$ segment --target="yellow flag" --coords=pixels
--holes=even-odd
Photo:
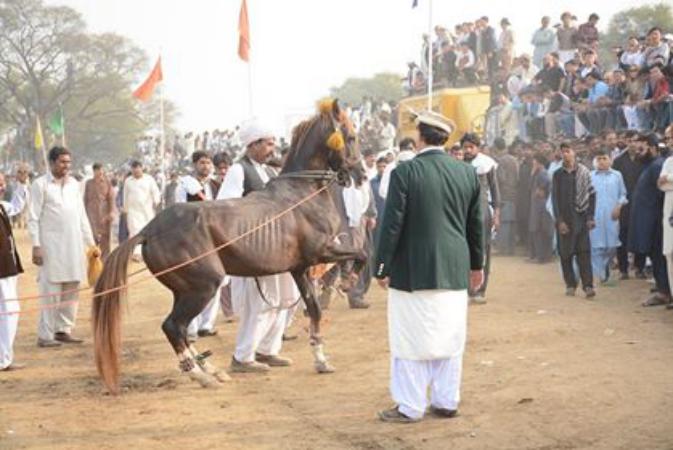
[[[44,142],[43,137],[42,130],[39,117],[36,117],[36,126],[34,142],[35,148],[37,150],[42,150],[44,146]]]

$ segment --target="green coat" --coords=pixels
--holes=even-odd
[[[390,277],[390,287],[407,292],[428,289],[468,290],[469,270],[482,270],[484,261],[483,218],[480,202],[480,185],[475,171],[470,165],[449,156],[441,149],[431,149],[419,154],[411,160],[400,164],[392,173],[377,248],[375,274],[377,278]]]

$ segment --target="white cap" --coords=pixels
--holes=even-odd
[[[246,148],[251,144],[262,139],[271,138],[275,137],[274,133],[268,125],[264,123],[257,118],[252,118],[241,124],[239,135],[240,141],[244,148]]]

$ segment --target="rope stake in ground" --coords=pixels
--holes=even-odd
[[[123,285],[108,289],[97,294],[87,296],[82,300],[89,300],[115,292],[124,290],[133,285],[155,278],[159,277],[179,269],[219,251],[237,242],[269,225],[320,194],[328,189],[334,181],[333,179],[324,186],[283,211],[231,240],[224,243],[208,251],[187,260],[183,262],[148,276],[143,277]],[[81,289],[38,295],[0,300],[2,302],[21,301],[59,296],[64,294],[91,290],[93,288],[79,288]],[[23,311],[7,312],[0,313],[0,317],[22,313],[27,313],[38,312],[44,309],[57,308],[67,303],[63,302],[53,305],[42,305],[38,308],[34,308]],[[137,274],[147,270],[147,267],[134,273]]]

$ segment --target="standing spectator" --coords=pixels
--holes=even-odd
[[[648,70],[655,66],[665,67],[669,63],[670,50],[668,44],[662,41],[662,33],[660,27],[654,27],[648,31],[647,38],[647,45],[643,54],[644,64],[643,69]]]
[[[517,193],[517,217],[519,241],[523,246],[529,246],[529,223],[530,211],[531,189],[533,162],[533,150],[531,144],[523,143],[522,150],[521,160],[519,168],[519,175]]]
[[[578,30],[573,24],[573,20],[574,18],[570,12],[564,12],[561,16],[562,25],[557,28],[556,32],[558,44],[558,52],[561,63],[565,65],[569,61],[576,58],[577,48],[577,36]]]
[[[500,53],[500,58],[501,68],[507,73],[509,73],[514,55],[515,41],[514,33],[511,27],[511,23],[507,18],[503,18],[500,23],[502,30],[498,39],[498,46]]]
[[[547,159],[541,154],[537,154],[533,159],[533,166],[531,190],[529,229],[530,237],[530,261],[542,264],[549,262],[552,256],[552,242],[554,229],[553,220],[547,208],[547,203],[549,199],[551,188],[551,181],[548,173],[546,169]]]
[[[395,127],[390,120],[391,113],[389,108],[385,110],[383,110],[379,113],[379,117],[381,122],[381,129],[379,135],[379,140],[378,144],[380,149],[384,150],[388,150],[394,148],[397,131]]]
[[[511,146],[509,152],[506,151],[506,143],[504,139],[499,137],[495,139],[494,144],[498,158],[498,169],[497,171],[499,190],[501,197],[501,222],[500,229],[497,235],[497,242],[498,250],[504,255],[513,255],[515,251],[516,239],[516,203],[518,180],[518,162],[513,154],[516,150],[516,146]]]
[[[615,255],[620,244],[619,237],[619,218],[621,214],[621,208],[627,203],[626,188],[620,172],[612,169],[610,156],[607,150],[601,148],[595,156],[596,169],[592,171],[592,184],[596,192],[595,222],[596,226],[590,233],[592,266],[593,272],[603,284],[609,280],[610,270],[610,264]]]
[[[497,164],[493,158],[481,152],[481,140],[475,133],[465,133],[460,142],[464,152],[464,160],[469,163],[475,168],[481,189],[481,209],[483,216],[484,261],[484,281],[478,290],[470,293],[471,301],[480,304],[486,303],[486,293],[490,273],[491,259],[491,244],[494,230],[496,233],[500,226],[500,217],[501,201],[497,177]]]
[[[24,185],[18,185],[14,191],[10,202],[1,200],[5,194],[7,185],[4,174],[0,173],[0,304],[0,371],[7,371],[21,369],[25,365],[14,362],[14,354],[13,347],[18,327],[20,305],[18,299],[18,276],[23,270],[13,233],[10,218],[22,212],[26,205],[27,189]]]
[[[168,208],[174,204],[175,204],[175,193],[177,188],[179,184],[178,176],[177,172],[171,172],[169,177],[169,181],[166,186],[164,190],[165,208]]]
[[[101,249],[102,258],[105,259],[109,255],[111,244],[111,225],[113,218],[115,205],[114,204],[115,200],[111,183],[100,163],[93,163],[93,178],[87,181],[85,185],[84,202],[86,211],[96,243]]]
[[[487,77],[488,81],[493,80],[498,66],[497,49],[498,49],[495,29],[489,25],[489,20],[487,16],[483,16],[480,20],[481,24],[481,32],[482,52],[486,67]]]
[[[620,245],[617,251],[618,264],[621,275],[621,279],[625,280],[629,278],[629,256],[627,243],[631,240],[631,232],[629,224],[630,213],[633,203],[633,197],[637,182],[643,169],[643,163],[637,155],[637,143],[630,141],[627,145],[627,150],[615,159],[613,166],[622,176],[626,189],[627,203],[623,205],[620,212],[619,227],[619,237]],[[645,279],[644,269],[645,263],[645,254],[634,254],[634,265],[636,269],[636,278]]]
[[[577,43],[580,50],[587,49],[596,50],[598,46],[599,34],[596,25],[599,21],[599,17],[596,13],[591,13],[587,22],[579,26],[577,37]]]
[[[544,56],[555,50],[556,44],[556,34],[554,30],[549,27],[550,23],[550,19],[548,16],[544,16],[541,21],[541,28],[535,31],[532,38],[531,43],[534,47],[533,58],[533,64],[538,67],[542,66]]]
[[[389,286],[388,306],[391,365],[391,394],[397,406],[378,413],[381,421],[403,423],[419,422],[426,413],[427,399],[430,390],[430,412],[435,416],[448,419],[456,416],[459,402],[463,352],[466,336],[468,296],[467,289],[477,290],[483,278],[483,245],[479,185],[473,170],[466,165],[447,156],[443,148],[453,128],[444,117],[426,112],[417,119],[421,152],[416,158],[400,166],[393,172],[376,259],[376,276],[382,286]],[[436,208],[441,203],[446,207]]]
[[[212,160],[210,154],[204,151],[196,151],[192,154],[193,174],[186,176],[181,179],[175,193],[175,202],[180,203],[206,201],[214,200],[217,196],[220,187],[220,183],[211,177],[212,167]],[[214,336],[219,332],[215,328],[215,323],[217,316],[220,296],[219,291],[190,323],[187,330],[188,339],[192,342],[196,341],[197,336],[202,337]],[[224,284],[228,284],[228,279],[226,276]]]
[[[566,295],[574,297],[577,286],[577,282],[573,262],[576,261],[579,269],[582,286],[587,298],[592,298],[596,295],[593,286],[593,276],[591,264],[591,247],[589,234],[590,230],[594,228],[595,194],[591,181],[591,174],[589,170],[577,161],[574,149],[568,143],[562,143],[561,148],[563,163],[562,167],[554,173],[552,185],[552,203],[557,230],[557,245],[566,287]]]
[[[39,267],[38,279],[43,308],[40,313],[38,328],[38,347],[56,347],[64,343],[82,343],[81,339],[73,337],[71,333],[75,325],[78,295],[76,290],[82,280],[86,280],[86,255],[85,246],[93,247],[95,242],[86,213],[79,183],[69,175],[71,164],[71,152],[64,147],[53,147],[48,153],[49,171],[35,181],[32,186],[29,214],[29,230],[33,246],[32,253],[33,263]]]
[[[380,195],[380,187],[383,175],[387,165],[387,160],[383,157],[379,157],[376,162],[376,175],[370,180],[370,184],[372,191],[374,199],[377,215],[380,221],[383,217],[383,213],[385,202],[385,198]],[[374,234],[381,228],[377,226]]]
[[[656,292],[643,302],[643,306],[654,306],[668,303],[670,299],[670,290],[666,262],[663,252],[663,215],[664,193],[658,189],[659,178],[665,158],[660,155],[658,150],[659,140],[655,134],[651,133],[639,138],[641,145],[638,151],[638,157],[643,164],[643,169],[635,188],[630,214],[628,249],[631,253],[648,255],[651,260]]]
[[[134,160],[131,164],[131,175],[125,180],[123,194],[123,211],[125,215],[129,234],[129,237],[133,237],[152,220],[155,214],[155,209],[160,205],[160,192],[156,182],[150,175],[144,173],[142,163]],[[141,247],[137,246],[134,251],[133,260],[137,262],[141,262]]]
[[[673,286],[673,225],[671,225],[671,217],[673,217],[673,156],[668,156],[663,165],[662,170],[657,183],[660,190],[665,193],[663,215],[662,219],[663,235],[662,252],[666,259],[667,271],[669,286]],[[667,308],[673,308],[673,303],[669,303]]]
[[[626,49],[621,54],[619,57],[619,65],[624,71],[628,71],[632,66],[639,70],[643,65],[645,60],[645,56],[641,48],[638,38],[634,36],[629,36]]]
[[[15,180],[12,186],[12,195],[14,191],[19,190],[26,192],[26,197],[25,202],[27,205],[30,201],[30,184],[29,175],[30,171],[29,166],[25,163],[21,163],[16,167]],[[12,217],[14,226],[18,228],[26,228],[27,224],[28,208],[24,208],[17,214]],[[12,201],[13,195],[6,200]]]
[[[443,83],[447,87],[454,86],[457,78],[456,60],[457,58],[454,46],[448,42],[444,42],[442,45],[440,57],[440,71],[438,75],[438,80]]]
[[[226,174],[233,163],[231,158],[226,152],[221,152],[214,155],[213,160],[213,164],[215,171],[214,176],[215,180],[221,184],[225,178]]]

